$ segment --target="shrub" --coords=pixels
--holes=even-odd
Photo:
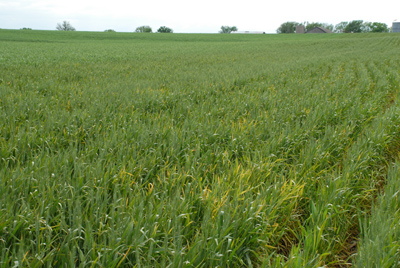
[[[173,33],[173,30],[170,28],[165,26],[161,26],[157,31],[159,33]]]
[[[137,27],[135,31],[135,32],[144,33],[150,33],[152,32],[152,28],[149,26],[139,26],[141,27]]]

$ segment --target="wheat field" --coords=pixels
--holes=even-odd
[[[253,35],[191,34],[158,34],[0,30],[0,267],[395,267],[400,265],[399,190],[400,108],[398,93],[400,86],[400,34]]]

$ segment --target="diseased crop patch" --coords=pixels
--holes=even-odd
[[[386,242],[387,247],[377,251],[368,242],[356,251],[359,238],[368,237],[367,241],[373,240],[378,229],[368,219],[383,219],[371,206],[387,178],[387,168],[397,155],[400,115],[397,98],[400,82],[398,47],[400,36],[395,34],[273,36],[219,35],[158,35],[90,33],[26,32],[2,31],[2,55],[0,59],[0,152],[1,156],[0,185],[0,264],[5,267],[16,265],[137,267],[240,267],[244,266],[295,267],[344,266],[353,262],[362,266],[366,263],[386,264],[382,257],[389,251],[388,264],[397,261],[397,244]],[[399,237],[390,224],[397,218],[387,218],[387,242]],[[395,179],[397,168],[391,168],[389,177]],[[389,209],[397,213],[398,209],[394,203]],[[386,197],[378,197],[381,207]]]

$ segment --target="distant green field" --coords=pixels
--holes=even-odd
[[[398,267],[400,260],[400,165],[397,161],[400,148],[400,34],[253,35],[193,34],[157,34],[0,30],[0,267],[350,267]]]

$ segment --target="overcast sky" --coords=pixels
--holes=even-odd
[[[395,19],[400,20],[400,0],[371,2],[356,0],[319,1],[315,0],[296,1],[292,0],[281,1],[275,0],[249,0],[245,1],[209,0],[196,1],[180,0],[143,0],[139,1],[117,0],[110,1],[86,0],[0,0],[0,28],[7,29],[19,29],[25,27],[46,30],[55,30],[57,23],[66,20],[79,31],[103,31],[107,29],[113,29],[118,32],[132,32],[140,25],[150,25],[155,32],[160,26],[168,26],[178,33],[217,33],[222,25],[237,26],[240,31],[263,31],[267,33],[275,33],[280,24],[287,21],[308,22],[323,22],[336,24],[342,21],[360,20],[386,23],[390,27]]]

